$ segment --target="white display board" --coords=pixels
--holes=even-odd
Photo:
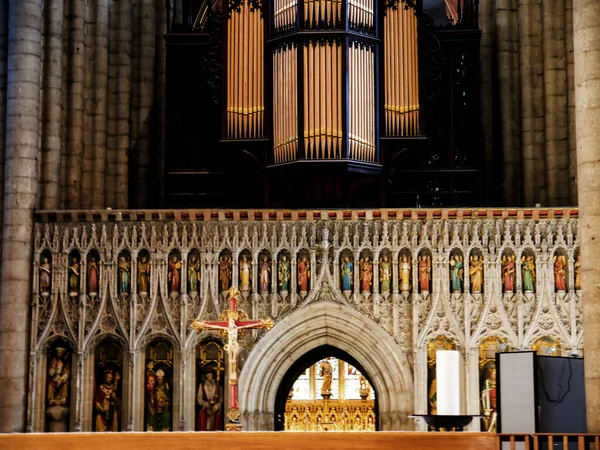
[[[459,351],[451,350],[437,350],[436,355],[437,405],[437,415],[460,415],[460,355]]]

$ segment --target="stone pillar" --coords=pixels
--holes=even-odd
[[[600,340],[600,303],[597,298],[600,284],[600,269],[598,265],[598,258],[600,254],[600,237],[598,233],[600,216],[600,80],[597,75],[600,71],[600,3],[596,0],[574,0],[574,37],[577,155],[578,190],[580,210],[580,219],[582,274],[582,291],[586,293],[583,305],[583,326],[587,345],[585,349],[586,362],[585,367],[588,432],[600,432],[600,349],[594,344]]]
[[[0,373],[0,432],[24,432],[27,390],[28,362],[28,327],[29,297],[31,290],[31,280],[33,224],[33,210],[36,206],[38,185],[40,85],[42,50],[41,46],[42,12],[42,0],[9,0],[9,31],[8,54],[6,150],[4,212],[3,236],[11,236],[2,243],[2,268],[0,284],[0,356],[6,363]]]

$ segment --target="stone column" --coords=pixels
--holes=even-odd
[[[11,237],[2,243],[2,268],[0,284],[0,356],[6,363],[0,373],[0,432],[24,432],[27,389],[28,361],[28,327],[29,297],[31,290],[31,280],[33,224],[33,210],[36,206],[38,184],[40,85],[42,50],[41,46],[42,12],[42,0],[9,0],[9,31],[8,54],[6,150],[4,212],[3,235]]]
[[[577,150],[578,189],[580,212],[580,219],[582,274],[582,291],[586,293],[583,305],[583,326],[587,345],[585,349],[586,362],[585,367],[588,432],[600,432],[600,348],[593,344],[600,340],[600,303],[597,298],[600,284],[600,269],[598,262],[600,247],[599,223],[600,219],[600,80],[597,75],[600,71],[600,3],[596,0],[574,0],[574,41]]]

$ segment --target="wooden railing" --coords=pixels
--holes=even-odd
[[[550,450],[554,449],[567,450],[600,450],[600,434],[594,433],[579,434],[573,433],[558,434],[554,433],[538,433],[534,434],[497,434],[496,450],[517,450],[521,449],[528,450]]]

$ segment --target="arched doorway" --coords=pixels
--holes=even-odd
[[[414,430],[414,422],[407,417],[414,412],[414,390],[411,366],[404,351],[382,326],[349,306],[329,301],[319,301],[303,307],[276,323],[275,327],[263,336],[248,355],[239,378],[239,403],[244,431],[267,431],[275,429],[275,413],[277,393],[286,375],[293,365],[312,350],[328,345],[346,353],[347,362],[353,362],[371,377],[369,381],[377,393],[378,429],[383,431],[400,430]],[[295,373],[303,369],[299,362]],[[288,383],[295,380],[290,375]],[[288,384],[286,396],[292,384]]]
[[[290,410],[290,404],[297,403],[297,408],[301,409],[300,413],[304,414],[304,408],[307,409],[306,417],[310,423],[306,423],[302,430],[309,431],[324,431],[328,429],[334,431],[361,431],[369,429],[368,423],[372,423],[372,431],[377,430],[378,406],[376,393],[370,392],[363,401],[359,398],[348,399],[352,396],[346,394],[345,387],[350,383],[344,383],[349,368],[357,369],[359,374],[365,377],[369,387],[373,385],[368,374],[357,360],[346,352],[336,347],[329,345],[323,345],[306,353],[293,363],[284,376],[276,395],[275,414],[275,431],[282,431],[286,429],[286,410]],[[296,382],[300,381],[303,374],[315,369],[315,365],[329,357],[333,363],[333,368],[337,373],[339,385],[344,384],[344,389],[335,385],[331,397],[320,395],[320,386],[316,386],[314,374],[310,375],[307,381],[311,384],[312,391],[309,396],[303,396],[299,401],[289,397]],[[319,421],[320,416],[315,416],[319,408],[324,419]],[[354,423],[359,415],[360,426]],[[302,431],[298,428],[292,431]]]

